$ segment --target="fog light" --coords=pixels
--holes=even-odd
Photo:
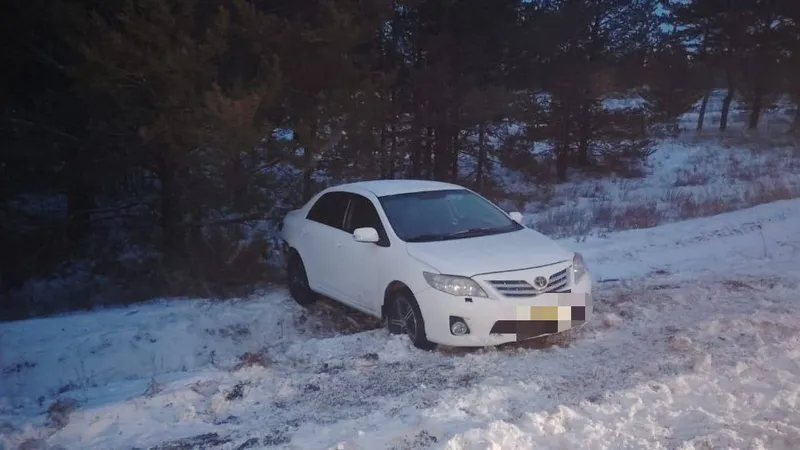
[[[459,317],[451,316],[450,319],[450,330],[453,335],[457,336],[461,336],[465,335],[469,333],[469,328],[463,319]]]

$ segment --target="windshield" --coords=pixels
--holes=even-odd
[[[523,228],[491,203],[470,191],[461,189],[409,193],[380,197],[381,204],[393,229],[400,239],[407,242],[429,242],[489,235],[516,231]]]

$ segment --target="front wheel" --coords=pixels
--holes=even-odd
[[[314,303],[317,299],[317,294],[311,290],[308,280],[307,274],[302,260],[298,253],[292,251],[289,260],[287,270],[287,280],[291,295],[296,302],[302,306],[306,307]]]
[[[418,305],[413,295],[408,290],[404,289],[394,295],[391,299],[387,313],[387,323],[390,334],[404,334],[408,335],[415,347],[424,350],[433,350],[437,345],[427,340],[424,321]]]

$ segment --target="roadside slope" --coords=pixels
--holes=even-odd
[[[449,449],[516,448],[798,448],[800,440],[800,315],[796,310],[800,279],[800,200],[790,200],[712,217],[563,243],[585,254],[596,279],[611,280],[598,284],[597,319],[574,336],[567,346],[537,350],[523,346],[467,352],[420,352],[380,329],[344,334],[318,311],[301,311],[280,291],[241,301],[167,300],[128,308],[1,324],[0,443],[11,449],[32,438],[67,448],[146,448],[176,439],[198,436],[213,448],[445,448]],[[64,415],[46,412],[59,404]],[[349,323],[345,313],[337,323]]]

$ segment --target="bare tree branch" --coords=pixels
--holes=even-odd
[[[63,131],[51,126],[22,119],[11,117],[6,118],[9,122],[33,127],[41,129],[48,132],[65,138],[71,140],[75,142],[84,142],[84,140],[72,134]]]

